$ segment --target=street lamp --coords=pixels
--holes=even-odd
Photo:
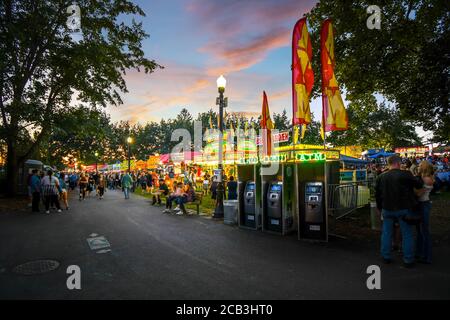
[[[130,157],[130,146],[132,142],[133,141],[131,137],[129,137],[127,138],[128,150],[128,172],[132,171],[131,170]]]
[[[227,98],[224,97],[224,95],[226,84],[226,80],[222,74],[217,80],[217,84],[219,95],[216,99],[216,105],[219,105],[219,151],[218,149],[219,157],[219,162],[218,166],[219,172],[217,190],[217,196],[216,205],[214,213],[213,218],[224,218],[224,209],[223,202],[224,196],[223,173],[223,110],[227,105]]]
[[[95,162],[96,170],[96,175],[98,172],[98,155],[99,155],[97,151],[95,152],[96,164]]]

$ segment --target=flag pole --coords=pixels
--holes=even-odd
[[[325,212],[326,242],[328,242],[329,229],[328,224],[329,221],[328,216],[328,195],[329,191],[328,184],[328,172],[327,168],[326,149],[326,127],[324,115],[324,111],[327,106],[325,105],[328,104],[328,100],[326,97],[324,85],[323,72],[322,74],[322,117],[323,139],[323,145],[325,158],[324,165],[324,180]]]

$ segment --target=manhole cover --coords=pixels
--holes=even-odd
[[[60,263],[54,260],[35,260],[37,261],[32,261],[16,266],[13,270],[14,273],[25,275],[30,275],[41,274],[52,271],[58,268]]]

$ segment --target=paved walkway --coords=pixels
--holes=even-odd
[[[419,265],[414,269],[403,269],[399,256],[393,265],[384,266],[380,264],[377,252],[364,246],[356,247],[343,240],[336,240],[326,244],[316,244],[298,241],[295,236],[284,237],[228,226],[204,217],[192,216],[188,217],[162,214],[160,208],[151,206],[148,200],[133,194],[130,200],[124,200],[121,191],[108,191],[103,201],[93,198],[80,202],[71,197],[71,211],[60,213],[53,212],[49,215],[24,212],[9,213],[0,215],[0,298],[65,299],[252,299],[356,298],[450,298],[450,251],[448,247],[435,248],[435,263],[431,265]],[[57,270],[40,275],[28,276],[19,275],[12,272],[13,266],[36,259],[54,259],[61,263]],[[366,268],[374,263],[381,266],[381,290],[368,290],[366,286]],[[66,270],[69,265],[78,265],[81,269],[81,290],[68,290],[66,286]],[[91,250],[86,240],[93,233],[106,237],[111,246],[111,252],[101,253]]]

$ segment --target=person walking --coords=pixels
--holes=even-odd
[[[418,227],[417,242],[417,250],[416,255],[421,263],[431,264],[432,256],[432,243],[429,223],[431,207],[431,202],[429,196],[434,184],[434,171],[433,166],[426,161],[421,161],[418,167],[418,172],[423,182],[423,188],[417,192],[419,204],[418,205],[421,219]]]
[[[404,219],[410,214],[415,202],[414,188],[418,189],[422,188],[421,183],[414,177],[410,171],[400,170],[401,164],[401,157],[394,155],[388,158],[388,162],[389,170],[379,175],[376,181],[376,202],[378,211],[382,213],[383,223],[381,239],[381,254],[384,262],[389,263],[392,261],[391,256],[391,248],[394,219],[398,219],[400,225],[402,236],[404,266],[409,268],[413,266],[414,262],[414,248],[412,228]]]
[[[88,177],[83,173],[81,173],[79,181],[79,192],[80,190],[79,198],[80,202],[82,200],[85,200],[86,195],[86,191],[88,184]]]
[[[39,206],[41,195],[41,183],[40,179],[38,175],[38,171],[37,169],[33,169],[32,171],[32,175],[30,181],[30,189],[32,196],[32,212],[39,212]]]
[[[143,173],[142,173],[139,179],[139,183],[141,187],[141,193],[144,194],[146,193],[147,189],[147,176]]]
[[[98,197],[100,200],[103,199],[104,194],[106,186],[106,179],[104,175],[102,174],[100,175],[99,175],[97,187],[97,193]]]
[[[64,204],[66,208],[66,210],[69,210],[68,199],[68,189],[66,184],[65,175],[64,173],[60,173],[59,178],[59,189],[60,197]]]
[[[133,181],[128,171],[122,176],[121,181],[122,190],[124,191],[125,199],[129,199],[130,197],[130,189],[133,183]]]
[[[44,201],[46,213],[48,214],[50,213],[49,209],[51,204],[55,205],[57,209],[58,212],[62,212],[60,206],[58,198],[58,196],[59,180],[54,176],[52,170],[48,170],[47,172],[47,176],[44,177],[41,182],[42,192],[43,190]]]

